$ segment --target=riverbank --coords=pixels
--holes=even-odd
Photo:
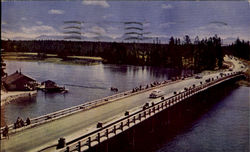
[[[43,62],[47,62],[59,64],[64,64],[83,65],[95,65],[100,63],[101,61],[102,63],[102,58],[100,57],[79,56],[69,56],[65,59],[60,58],[55,54],[45,54],[43,58],[39,57],[38,54],[39,53],[23,52],[4,52],[1,54],[4,60],[9,60],[22,61],[26,61]]]
[[[11,102],[23,100],[28,99],[35,97],[36,97],[37,91],[12,91],[4,92],[6,91],[1,91],[1,106],[2,106],[6,104]]]
[[[245,59],[240,59],[247,67],[247,68],[246,72],[244,72],[246,76],[246,79],[245,80],[241,80],[236,83],[242,86],[250,87],[250,68],[249,70],[250,66],[250,61],[244,60]]]

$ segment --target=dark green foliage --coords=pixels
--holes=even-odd
[[[224,52],[223,54],[221,43],[221,39],[215,35],[215,36],[208,39],[201,39],[203,40],[199,41],[198,36],[195,41],[194,52],[194,65],[197,70],[203,70],[207,69],[211,70],[215,68],[217,65],[220,69],[222,67]]]
[[[47,54],[57,54],[59,58],[67,59],[67,56],[72,56],[76,55],[85,56],[101,56],[104,60],[105,63],[120,64],[145,65],[159,66],[181,68],[192,68],[198,70],[213,69],[217,67],[220,68],[222,67],[224,52],[231,52],[233,55],[244,58],[249,60],[249,42],[240,41],[238,38],[235,43],[230,46],[226,46],[222,47],[221,39],[216,35],[212,37],[200,40],[197,36],[193,43],[188,35],[185,35],[182,42],[179,38],[170,37],[169,44],[134,43],[103,42],[63,41],[48,40],[30,41],[2,41],[2,47],[5,51],[34,52],[38,52],[38,58],[45,58]]]
[[[235,42],[231,47],[232,47],[232,50],[231,51],[233,55],[247,60],[250,60],[250,44],[249,40],[248,42],[245,42],[243,39],[242,41],[238,38]]]

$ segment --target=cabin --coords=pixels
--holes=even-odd
[[[20,72],[16,71],[16,72],[10,75],[3,78],[2,79],[2,80],[3,85],[7,91],[30,91],[35,89],[37,85],[37,81],[32,78],[21,73],[21,70]]]
[[[48,80],[43,82],[40,84],[44,86],[43,91],[48,92],[62,92],[66,93],[68,91],[63,87],[58,86],[55,82],[54,82],[50,80]]]
[[[45,89],[57,88],[58,87],[56,83],[54,81],[48,80],[41,83],[41,84],[45,86]]]

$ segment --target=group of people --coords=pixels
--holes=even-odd
[[[25,122],[21,119],[23,118],[18,117],[15,123],[14,124],[14,129],[23,127],[24,125],[25,127]],[[26,121],[26,125],[30,125],[31,122],[29,118],[27,118]]]
[[[142,90],[142,86],[140,84],[140,86],[132,89],[132,93]],[[148,86],[148,85],[147,84],[147,86]]]
[[[113,87],[110,88],[111,90],[112,91],[118,92],[118,88]]]
[[[154,82],[149,85],[147,84],[144,88],[144,89],[148,89],[150,87],[148,86],[153,87],[154,87],[158,85],[163,84],[161,83],[156,81]],[[142,90],[143,90],[143,88],[141,84],[139,87],[136,87],[132,89],[132,93]],[[168,82],[166,81],[162,82],[164,83]]]
[[[31,122],[28,116],[28,118],[27,118],[25,122],[21,119],[23,118],[18,117],[15,123],[14,124],[14,129],[20,128],[26,125],[27,126],[31,124]],[[3,134],[2,132],[3,136],[4,137],[10,138],[9,137],[9,126],[8,128],[7,124],[3,130]]]

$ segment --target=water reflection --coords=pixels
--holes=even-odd
[[[56,93],[46,93],[39,91],[35,102],[30,102],[30,101],[8,104],[3,107],[5,111],[1,113],[1,117],[5,118],[7,123],[13,123],[19,115],[24,118],[29,117],[35,117],[73,106],[81,104],[85,102],[97,99],[114,94],[115,93],[110,91],[110,87],[115,87],[119,89],[119,92],[129,90],[140,85],[144,85],[156,81],[161,81],[169,79],[173,76],[181,75],[187,71],[173,69],[152,67],[148,66],[113,65],[109,64],[101,64],[92,66],[70,65],[49,63],[45,63],[21,61],[6,61],[6,72],[10,74],[14,73],[18,69],[22,69],[23,73],[34,78],[39,82],[42,82],[46,80],[50,80],[54,81],[58,84],[63,85],[70,91],[66,94]],[[25,112],[22,110],[29,107]]]

